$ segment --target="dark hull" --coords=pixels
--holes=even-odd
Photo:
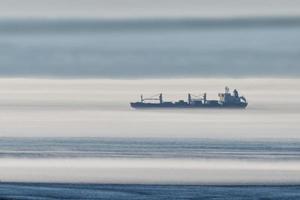
[[[188,104],[180,104],[168,103],[164,104],[154,103],[145,103],[137,102],[135,103],[130,103],[130,104],[132,108],[141,109],[155,108],[162,109],[169,108],[180,109],[184,108],[185,109],[192,109],[211,108],[235,108],[242,109],[246,108],[248,104],[247,103],[229,104],[200,104],[196,105]]]

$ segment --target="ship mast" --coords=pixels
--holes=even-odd
[[[228,94],[230,91],[228,86],[226,86],[225,89],[225,94]]]
[[[160,104],[163,104],[163,97],[161,92],[159,95],[159,98]]]
[[[188,94],[188,104],[191,104],[192,100],[191,94],[189,92]]]

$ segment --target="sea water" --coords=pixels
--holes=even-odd
[[[0,197],[10,199],[84,198],[125,199],[219,199],[264,198],[299,199],[300,162],[299,157],[300,132],[299,73],[299,27],[295,24],[291,26],[245,27],[237,25],[220,28],[208,28],[181,25],[176,28],[132,26],[120,28],[120,24],[104,29],[93,24],[89,27],[63,26],[56,23],[43,25],[1,22],[4,28],[0,30],[1,53],[0,106]],[[249,105],[246,109],[134,110],[128,104],[133,101],[139,101],[140,95],[150,96],[163,92],[164,101],[187,100],[187,93],[199,95],[207,91],[208,99],[216,99],[225,86],[236,89],[247,98]]]
[[[1,76],[38,77],[100,77],[104,78],[125,77],[137,78],[142,77],[222,77],[260,77],[269,76],[298,77],[300,73],[299,67],[300,33],[300,18],[283,18],[267,19],[251,18],[249,19],[207,20],[189,19],[167,20],[162,19],[150,20],[48,20],[0,20],[0,68]]]

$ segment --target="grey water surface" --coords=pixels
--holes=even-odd
[[[105,77],[115,78],[162,77],[273,77],[296,77],[300,76],[299,65],[300,40],[298,36],[300,32],[300,19],[296,17],[280,17],[266,18],[218,19],[185,19],[111,20],[15,20],[0,20],[0,68],[1,76],[38,77]]]

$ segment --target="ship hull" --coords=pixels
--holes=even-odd
[[[248,104],[247,103],[229,104],[200,104],[196,105],[188,104],[181,104],[181,105],[170,103],[165,104],[149,103],[145,103],[138,102],[134,103],[130,103],[131,107],[137,109],[149,109],[153,108],[162,109],[183,109],[181,108],[188,109],[192,109],[211,108],[228,108],[233,109],[237,108],[238,109],[244,109],[246,108]]]

